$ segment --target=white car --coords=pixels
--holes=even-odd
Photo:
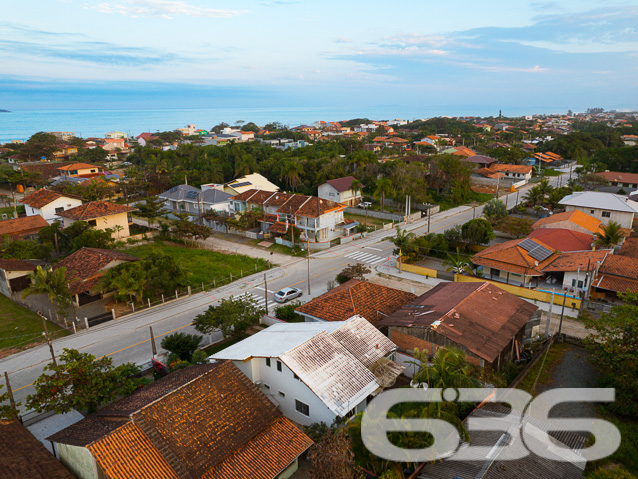
[[[370,202],[360,202],[358,205],[359,208],[368,208],[372,206],[372,203]]]
[[[291,300],[302,296],[302,290],[295,288],[285,288],[274,294],[274,300],[279,303],[285,303]]]

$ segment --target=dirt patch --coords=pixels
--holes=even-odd
[[[368,280],[372,283],[397,289],[403,291],[411,292],[419,296],[433,288],[434,286],[418,282],[403,278],[399,278],[382,273],[376,273],[378,274],[368,276]]]

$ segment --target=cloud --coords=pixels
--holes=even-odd
[[[339,37],[335,39],[335,43],[342,43],[344,44],[351,43],[354,41],[350,39],[345,37]]]
[[[115,13],[134,18],[143,16],[158,17],[168,19],[178,16],[209,17],[216,18],[231,18],[246,12],[237,10],[207,8],[190,5],[183,1],[177,0],[173,1],[169,0],[129,0],[122,3],[114,3],[104,2],[97,5],[91,5],[85,4],[85,8],[92,8],[103,13]]]
[[[262,6],[271,7],[298,4],[302,2],[295,0],[270,0],[268,1],[263,1],[260,3]]]

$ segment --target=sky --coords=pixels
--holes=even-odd
[[[0,108],[21,109],[161,107],[207,108],[222,103],[226,106],[410,106],[475,105],[499,108],[522,108],[562,112],[597,107],[612,109],[638,109],[638,1],[562,0],[558,2],[497,0],[434,2],[430,0],[363,1],[249,0],[23,0],[4,4],[0,24]]]

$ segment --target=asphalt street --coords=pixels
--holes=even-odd
[[[270,312],[274,304],[273,293],[284,287],[296,287],[303,290],[302,301],[326,293],[328,280],[332,279],[347,264],[362,263],[372,268],[396,261],[392,253],[394,246],[388,239],[396,234],[394,230],[371,232],[366,238],[310,255],[310,260],[300,258],[281,267],[276,267],[267,271],[268,287],[265,292],[264,273],[256,274],[226,286],[211,291],[200,293],[99,325],[73,335],[58,339],[52,342],[57,355],[65,348],[71,348],[90,353],[97,357],[111,356],[115,365],[130,362],[141,364],[151,361],[152,355],[149,327],[153,327],[157,348],[161,352],[160,343],[162,337],[176,331],[195,332],[191,324],[194,317],[216,302],[232,295],[249,294],[263,306],[267,296]],[[51,359],[49,350],[46,344],[0,360],[0,374],[7,370],[16,400],[24,404],[27,395],[33,392],[32,382],[42,373],[43,368]],[[430,219],[424,218],[401,227],[418,235],[429,232],[441,232],[455,225],[464,223],[482,214],[482,207],[463,206],[434,215]],[[525,187],[520,192],[499,196],[510,208],[525,195]],[[223,338],[219,332],[206,337],[205,342],[214,342]],[[554,186],[559,181],[557,176],[549,179]],[[308,281],[308,267],[310,271],[310,285]]]

